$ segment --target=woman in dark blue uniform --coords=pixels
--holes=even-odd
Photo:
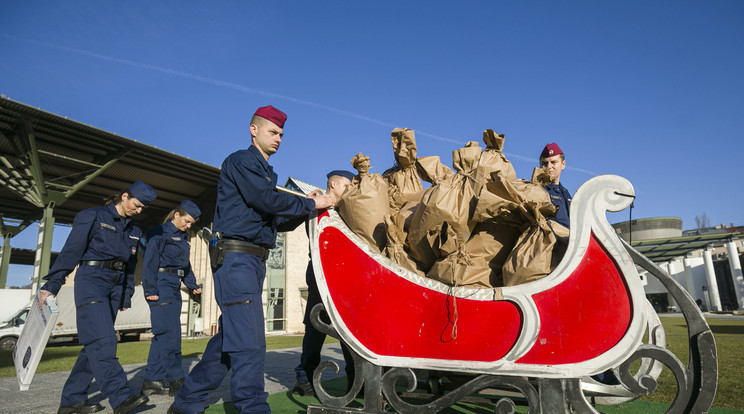
[[[44,303],[47,297],[58,293],[66,278],[77,267],[74,289],[79,342],[84,346],[63,388],[58,414],[91,413],[105,409],[102,405],[90,403],[87,399],[91,382],[95,377],[102,394],[108,398],[116,414],[126,413],[148,401],[148,397],[142,394],[136,394],[128,387],[127,378],[116,356],[117,341],[114,324],[118,311],[131,308],[131,297],[134,290],[134,272],[137,260],[137,248],[142,231],[134,224],[131,218],[156,199],[155,189],[140,181],[136,181],[125,191],[109,198],[105,206],[89,208],[78,213],[74,219],[72,229],[63,248],[48,275],[40,293],[40,306]]]
[[[181,347],[181,326],[180,317],[182,304],[181,291],[181,280],[195,294],[201,293],[189,261],[190,247],[186,232],[201,214],[197,204],[185,199],[180,205],[171,211],[162,224],[150,230],[148,234],[142,269],[142,280],[145,297],[149,303],[153,335],[142,390],[145,395],[158,394],[175,394],[182,384],[185,376],[182,366]]]

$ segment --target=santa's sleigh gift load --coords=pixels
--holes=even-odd
[[[453,171],[441,163],[439,156],[418,157],[414,132],[408,129],[395,128],[390,135],[397,164],[382,175],[370,173],[370,158],[360,154],[352,158],[352,165],[359,172],[336,206],[339,214],[351,230],[365,240],[374,251],[380,252],[406,269],[453,286],[492,287],[511,286],[540,279],[550,273],[561,259],[569,230],[548,219],[554,216],[556,209],[550,202],[549,194],[543,189],[547,175],[543,169],[534,169],[531,181],[518,179],[515,169],[503,154],[504,136],[489,129],[483,132],[484,149],[473,141],[453,152]],[[431,184],[427,189],[424,182]]]

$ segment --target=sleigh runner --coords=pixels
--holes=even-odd
[[[395,412],[436,412],[481,389],[497,386],[514,389],[526,399],[532,412],[563,412],[583,406],[583,412],[595,412],[580,389],[594,389],[601,402],[612,404],[632,399],[652,391],[660,370],[659,359],[669,366],[670,353],[658,345],[664,338],[658,333],[658,318],[646,300],[636,264],[640,264],[667,284],[685,314],[699,328],[695,335],[709,337],[706,362],[695,361],[704,357],[692,353],[689,365],[677,379],[680,389],[671,409],[709,406],[713,398],[700,396],[701,381],[715,393],[715,349],[709,330],[702,317],[691,298],[667,275],[620,240],[605,218],[606,211],[621,211],[632,202],[633,187],[626,179],[608,175],[589,180],[578,190],[572,202],[571,231],[566,253],[556,269],[544,278],[523,285],[485,289],[450,286],[407,270],[374,250],[348,228],[335,211],[324,212],[311,227],[311,251],[318,288],[332,325],[324,325],[318,316],[321,309],[313,309],[314,325],[346,343],[355,355],[357,376],[347,396],[333,397],[324,391],[320,382],[323,367],[334,364],[326,361],[316,372],[313,381],[323,406],[310,406],[307,412],[383,412],[382,397]],[[400,398],[395,388],[403,378],[412,392],[421,372],[452,372],[473,375],[473,379],[445,396],[424,404],[411,404]],[[608,387],[587,378],[615,367],[622,384]],[[364,386],[365,406],[362,410],[345,407]],[[630,374],[630,362],[645,357],[636,375]],[[648,351],[664,355],[648,359]],[[681,363],[672,363],[675,376]],[[648,329],[648,344],[641,343]],[[513,406],[509,399],[497,403]]]

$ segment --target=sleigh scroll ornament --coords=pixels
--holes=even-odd
[[[321,385],[323,367],[339,368],[326,360],[315,373],[313,381],[322,406],[310,406],[307,412],[381,412],[389,409],[400,412],[436,412],[480,390],[495,388],[516,390],[530,407],[530,412],[596,412],[588,401],[610,404],[631,400],[654,390],[662,363],[671,369],[678,383],[678,393],[668,412],[704,412],[711,404],[716,385],[715,347],[709,328],[691,298],[671,277],[619,239],[605,217],[606,211],[621,211],[632,202],[633,189],[629,181],[617,176],[603,175],[585,182],[572,200],[570,236],[567,251],[555,270],[540,280],[518,286],[487,289],[449,286],[405,269],[373,250],[348,228],[334,211],[325,212],[311,228],[311,251],[318,288],[332,324],[324,324],[319,317],[320,305],[313,310],[313,322],[319,329],[345,342],[355,355],[356,378],[347,395],[339,397],[330,396]],[[663,327],[646,300],[636,265],[644,267],[664,284],[680,306],[690,327],[691,357],[686,367],[664,347]],[[413,404],[403,399],[395,389],[404,383],[413,392],[422,373],[456,373],[473,376],[471,380],[442,397],[423,404]],[[588,377],[613,369],[621,383],[614,386],[604,385]],[[496,402],[496,412],[511,412],[515,402],[504,398]],[[364,385],[364,409],[347,407]],[[631,363],[642,360],[636,373],[629,372]],[[648,331],[647,344],[641,342]]]

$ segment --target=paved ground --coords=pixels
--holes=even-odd
[[[58,408],[63,385],[69,375],[69,371],[35,375],[29,390],[24,392],[19,391],[16,377],[0,378],[0,413],[56,413]],[[286,391],[294,386],[295,379],[294,368],[299,361],[301,348],[289,348],[267,352],[265,368],[266,390],[271,394]],[[152,395],[148,404],[137,409],[132,413],[165,414],[172,401],[172,397],[160,395]],[[123,366],[134,392],[139,391],[142,385],[144,364],[135,364]],[[210,397],[208,404],[218,404],[230,400],[229,373],[222,384]],[[339,343],[324,345],[322,360],[333,359],[343,367],[343,359]],[[107,400],[102,397],[94,381],[93,386],[94,391],[90,396],[90,401],[102,403],[106,408],[102,413],[114,413]],[[187,372],[199,361],[196,359],[184,360],[184,368]],[[327,371],[323,378],[333,378],[333,372]]]
[[[24,392],[19,391],[16,377],[0,378],[0,413],[57,413],[62,387],[70,372],[55,372],[57,373],[39,374],[35,376],[29,390]],[[294,384],[294,368],[298,363],[301,351],[299,347],[268,351],[266,357],[266,390],[271,394],[282,392],[292,388]],[[170,396],[152,395],[147,405],[138,409],[133,413],[165,414],[172,400]],[[143,379],[144,363],[124,366],[132,388],[136,391],[140,390]],[[230,400],[229,379],[230,373],[208,400],[209,405],[218,404]],[[343,367],[343,359],[339,343],[324,345],[323,360],[333,359]],[[89,398],[95,402],[100,402],[107,408],[100,413],[113,413],[112,409],[97,389],[94,381],[93,387],[94,391]],[[744,319],[744,315],[720,314],[705,313],[707,318],[718,319]],[[196,359],[184,360],[184,368],[187,372],[199,361]],[[659,316],[682,317],[680,313],[667,313]],[[334,378],[333,373],[327,371],[324,375],[324,379]]]

